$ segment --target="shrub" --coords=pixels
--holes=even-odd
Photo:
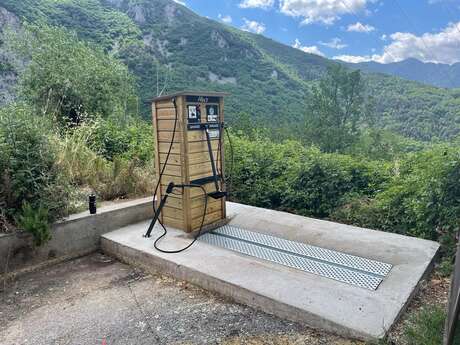
[[[79,40],[76,35],[61,28],[44,25],[26,25],[25,33],[20,33],[18,37],[12,37],[9,43],[24,60],[29,61],[24,72],[20,78],[20,93],[39,113],[52,115],[58,122],[76,124],[89,117],[94,117],[98,115],[105,117],[115,114],[125,114],[129,102],[135,101],[133,79],[128,71],[127,67],[113,57],[106,54],[102,49]]]
[[[236,136],[232,135],[233,156],[234,158],[233,167],[231,167],[232,162],[228,161],[227,168],[233,173],[231,190],[232,190],[232,199],[245,203],[256,206],[276,209],[281,207],[283,194],[288,177],[289,171],[295,168],[291,164],[298,164],[299,158],[302,148],[300,144],[295,142],[286,142],[282,144],[275,144],[267,139],[257,137],[250,140],[244,137]],[[230,152],[225,156],[230,160]]]
[[[153,132],[152,125],[142,120],[129,118],[126,122],[115,118],[110,118],[106,120],[100,119],[96,121],[92,129],[91,135],[88,139],[88,144],[91,149],[112,162],[115,157],[119,157],[130,160],[134,159],[138,160],[142,163],[148,163],[153,159],[154,147]]]
[[[36,209],[32,208],[32,207],[28,202],[24,202],[20,214],[16,220],[17,223],[20,229],[25,230],[33,235],[33,241],[35,246],[40,246],[42,245],[51,239],[51,235],[48,220],[49,217],[47,208],[40,206]]]
[[[234,159],[232,198],[241,202],[257,206],[286,210],[291,212],[319,217],[327,217],[339,206],[349,199],[351,195],[370,196],[374,195],[388,178],[387,165],[371,162],[362,162],[345,155],[321,153],[317,148],[305,148],[297,141],[286,141],[282,143],[274,143],[265,138],[255,137],[251,139],[233,135]],[[226,157],[230,158],[229,151]]]
[[[288,209],[294,210],[300,214],[318,217],[329,217],[332,212],[352,195],[363,195],[368,197],[375,194],[387,178],[385,166],[378,163],[358,161],[349,156],[334,154],[325,154],[311,148],[302,158],[299,169],[286,186],[283,205]]]
[[[66,213],[67,207],[67,184],[63,176],[58,170],[55,163],[56,158],[55,151],[48,138],[49,131],[45,121],[41,118],[36,118],[29,108],[23,105],[12,105],[0,111],[0,204],[4,205],[4,211],[6,218],[12,221],[22,213],[24,202],[34,210],[45,209],[48,213],[48,221],[53,221]]]
[[[372,200],[364,199],[355,199],[334,213],[333,219],[392,232],[419,237],[440,242],[442,246],[442,253],[446,258],[453,257],[455,249],[455,234],[460,228],[460,186],[458,182],[460,178],[460,148],[444,145],[440,145],[425,151],[411,154],[394,166],[394,175],[387,185],[386,189],[377,194]]]
[[[89,143],[93,141],[93,133],[98,130],[97,125],[91,125],[87,124],[68,131],[62,136],[53,138],[58,151],[58,155],[57,166],[63,171],[75,188],[79,189],[84,188],[88,188],[95,192],[101,200],[109,200],[133,196],[145,195],[152,192],[154,181],[154,170],[152,164],[152,160],[143,162],[136,158],[128,159],[122,156],[115,156],[111,162],[89,148]]]

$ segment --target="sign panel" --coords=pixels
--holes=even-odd
[[[188,95],[187,97],[186,95],[186,102],[195,103],[219,103],[219,97],[215,97],[199,96],[192,96]]]
[[[206,105],[207,122],[214,122],[218,121],[219,113],[218,105]]]
[[[201,116],[200,106],[198,105],[188,105],[187,110],[188,108],[188,121],[189,123],[193,123],[200,122]]]

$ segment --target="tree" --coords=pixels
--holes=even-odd
[[[342,151],[351,145],[359,138],[360,128],[366,121],[370,120],[369,113],[369,106],[366,102],[364,94],[364,84],[359,70],[355,71],[350,71],[339,65],[334,65],[328,68],[327,75],[320,81],[319,86],[313,87],[312,94],[307,107],[308,111],[305,117],[306,140],[318,146],[323,150],[327,152],[331,152]]]
[[[51,115],[61,122],[79,123],[83,119],[87,117],[117,115],[124,115],[129,101],[134,99],[134,92],[133,79],[125,66],[114,58],[108,55],[101,49],[79,40],[76,35],[59,28],[42,25],[27,25],[21,45],[16,50],[29,62],[20,80],[22,97],[40,113]]]

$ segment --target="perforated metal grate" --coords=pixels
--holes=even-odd
[[[389,264],[380,262],[335,251],[275,237],[231,226],[226,225],[200,237],[202,241],[248,255],[280,264],[339,281],[375,291],[383,279],[393,267]]]

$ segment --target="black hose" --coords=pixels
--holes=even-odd
[[[230,187],[231,188],[227,188],[227,192],[230,194],[233,190],[233,178],[234,160],[234,153],[232,141],[228,130],[227,127],[224,127],[225,132],[227,136],[229,142],[231,159],[230,161],[231,163],[230,167],[230,171],[229,176],[230,176],[229,183]]]
[[[174,142],[176,131],[178,119],[178,117],[176,99],[177,98],[173,97],[172,100],[175,112],[175,119],[173,129],[173,133],[166,158],[162,168],[160,172],[159,176],[154,192],[152,206],[154,213],[155,214],[156,214],[155,201],[159,186],[160,186],[162,177],[164,173],[166,167],[171,153]],[[160,223],[163,228],[165,228],[160,219],[161,218],[158,218],[158,222]],[[161,167],[160,158],[160,157],[158,157],[158,162]]]
[[[167,234],[167,230],[164,225],[160,222],[161,225],[163,229],[163,234],[161,235],[155,240],[154,245],[155,249],[163,253],[167,253],[169,254],[182,252],[191,247],[201,235],[206,215],[207,209],[207,193],[204,187],[200,185],[190,184],[188,185],[180,185],[181,188],[194,188],[194,187],[203,189],[202,190],[205,198],[205,205],[203,214],[199,230],[197,234],[194,238],[192,242],[185,247],[177,250],[166,250],[160,249],[157,245],[158,242]]]

